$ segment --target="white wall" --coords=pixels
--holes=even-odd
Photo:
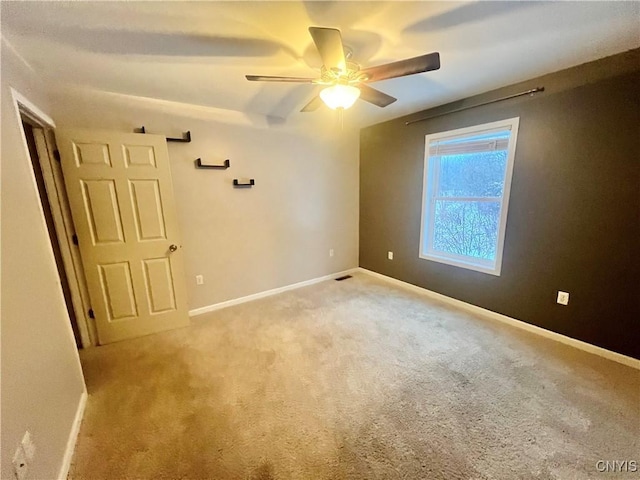
[[[12,457],[25,431],[30,431],[37,450],[34,461],[29,467],[28,478],[53,479],[58,475],[78,405],[85,388],[77,352],[46,227],[33,177],[32,167],[24,146],[9,87],[13,87],[46,112],[49,107],[43,88],[2,43],[1,90],[2,99],[1,196],[1,356],[1,479],[13,478]]]
[[[59,92],[52,97],[52,114],[58,127],[97,128],[130,132],[143,124],[148,132],[179,136],[182,131],[191,130],[192,143],[168,143],[173,181],[185,255],[189,308],[193,309],[341,271],[358,265],[358,132],[337,129],[330,115],[313,129],[269,124],[263,120],[237,115],[222,116],[215,110],[180,108],[165,102],[141,102],[79,91]],[[194,160],[199,157],[206,163],[219,164],[229,157],[232,167],[225,170],[203,170],[194,168]],[[250,189],[233,189],[233,178],[255,178],[256,186]],[[197,287],[194,279],[197,274],[204,274],[205,284]],[[335,252],[334,258],[328,257],[331,247]]]

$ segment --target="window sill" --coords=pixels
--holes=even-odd
[[[467,269],[496,276],[500,276],[501,272],[501,267],[499,266],[494,267],[475,264],[468,262],[461,261],[461,260],[438,256],[430,254],[424,254],[421,252],[418,258],[461,268]]]

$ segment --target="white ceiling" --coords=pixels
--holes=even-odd
[[[313,2],[10,2],[2,1],[2,35],[25,62],[57,88],[75,88],[194,105],[221,112],[263,116],[282,123],[305,121],[324,112],[299,113],[299,109],[318,91],[316,86],[247,82],[244,74],[315,76],[321,63],[307,30],[309,26],[329,26],[341,29],[344,43],[353,49],[355,60],[366,67],[437,51],[441,54],[441,70],[378,82],[371,85],[399,99],[384,110],[361,101],[348,111],[344,120],[352,125],[368,125],[627,50],[640,47],[640,2]]]

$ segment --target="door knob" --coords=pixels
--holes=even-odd
[[[169,251],[172,253],[176,251],[177,251],[178,247],[177,245],[173,244],[169,246]]]

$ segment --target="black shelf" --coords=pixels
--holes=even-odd
[[[230,160],[226,159],[222,165],[206,165],[202,164],[201,158],[199,158],[195,160],[195,164],[196,168],[203,169],[226,169],[230,167]]]
[[[181,138],[176,138],[166,137],[166,141],[169,142],[176,142],[187,143],[191,142],[191,135],[190,131],[187,131],[183,133],[183,137]],[[147,133],[144,126],[142,126],[136,133],[140,133],[144,134]]]
[[[250,188],[255,185],[255,181],[254,179],[250,179],[249,183],[239,183],[238,179],[234,179],[233,182],[234,189],[235,188]]]

